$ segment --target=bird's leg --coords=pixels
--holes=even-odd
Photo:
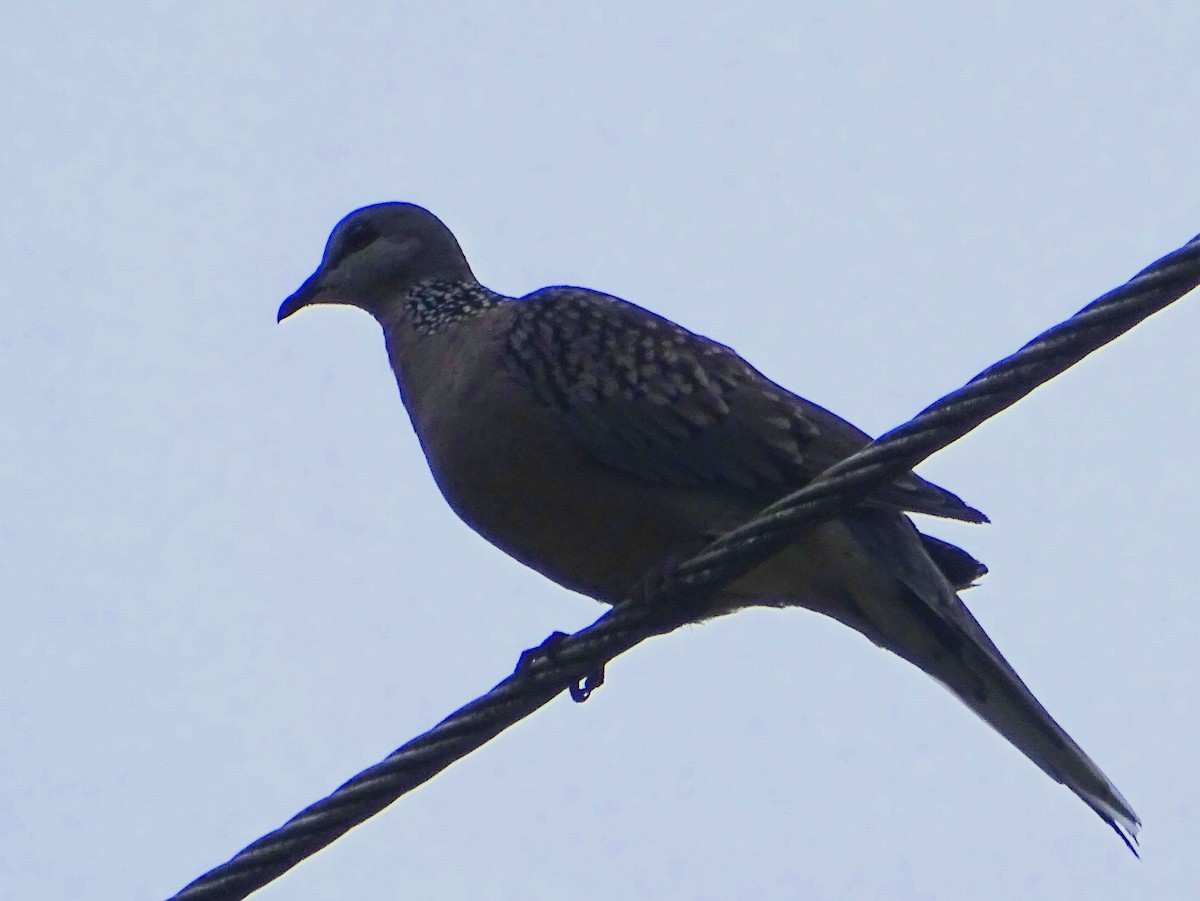
[[[519,658],[514,674],[519,675],[528,670],[538,658],[544,657],[553,663],[556,650],[561,643],[569,637],[567,633],[555,631],[537,647],[524,651]],[[577,703],[582,703],[588,699],[593,691],[604,683],[605,677],[604,665],[582,678],[571,683],[568,688],[571,699]]]
[[[631,598],[640,603],[651,603],[662,599],[669,595],[671,587],[675,581],[680,565],[687,556],[677,554],[673,554],[666,560],[657,564],[639,579],[629,593]]]

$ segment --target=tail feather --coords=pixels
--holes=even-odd
[[[849,530],[848,550],[847,571],[855,574],[847,586],[863,623],[853,624],[878,644],[898,654],[938,680],[984,720],[1052,778],[1070,788],[1114,830],[1134,853],[1141,821],[1112,782],[1046,711],[1011,667],[922,548],[918,532],[904,516],[864,510],[830,526]]]

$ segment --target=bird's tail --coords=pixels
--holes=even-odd
[[[922,547],[918,532],[907,518],[891,511],[862,509],[816,527],[811,536],[766,565],[742,585],[764,602],[769,594],[787,604],[796,603],[837,618],[934,677],[1053,779],[1067,786],[1114,829],[1134,854],[1140,820],[1116,787],[1047,712],[1001,654]],[[806,575],[799,596],[790,592],[786,573],[811,572],[818,566],[826,578],[815,580]]]

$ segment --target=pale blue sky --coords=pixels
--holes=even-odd
[[[633,299],[736,348],[772,377],[874,432],[887,429],[1200,230],[1200,6],[1194,3],[824,4],[303,3],[87,4],[78,1],[10,10],[0,62],[5,141],[0,252],[8,295],[0,338],[0,798],[0,895],[23,899],[164,897],[494,683],[551,630],[581,628],[602,609],[520,568],[459,524],[435,491],[397,395],[376,325],[353,310],[320,309],[276,326],[275,308],[315,267],[330,227],[354,206],[390,198],[424,203],[451,225],[484,283],[514,293],[566,281]],[[617,661],[591,703],[558,701],[263,891],[262,899],[532,898],[1186,898],[1200,881],[1197,546],[1200,296],[1183,300],[921,468],[994,518],[987,528],[937,524],[935,533],[968,545],[993,571],[967,601],[1035,692],[1121,788],[1145,822],[1141,863],[1095,817],[922,674],[841,627],[800,612],[751,612],[650,642]]]

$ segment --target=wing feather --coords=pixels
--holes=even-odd
[[[765,377],[732,350],[619,298],[586,289],[559,287],[537,291],[520,301],[507,338],[506,359],[529,382],[536,395],[555,410],[575,441],[595,459],[638,478],[680,486],[712,485],[748,492],[763,505],[802,486],[825,469],[870,443],[870,436],[829,411],[795,395]],[[872,504],[974,522],[987,518],[953,494],[909,473],[874,494]]]

